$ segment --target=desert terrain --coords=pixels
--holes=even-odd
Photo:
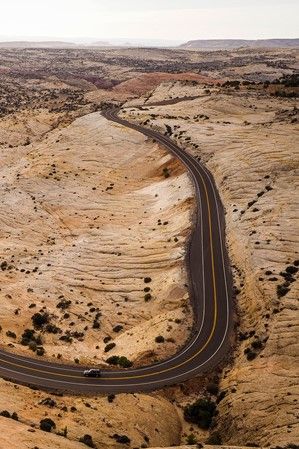
[[[298,278],[299,260],[297,198],[295,193],[298,186],[298,79],[294,74],[298,65],[298,54],[294,49],[248,49],[200,53],[181,50],[133,49],[92,50],[88,49],[0,49],[0,167],[2,190],[0,205],[0,246],[1,349],[58,362],[109,367],[109,356],[122,356],[135,367],[172,356],[189,338],[193,317],[188,292],[188,276],[185,258],[195,207],[193,184],[183,166],[156,143],[138,133],[107,121],[100,111],[112,104],[122,106],[120,116],[166,134],[206,165],[213,175],[225,208],[227,244],[234,277],[235,309],[235,337],[232,351],[215,372],[157,392],[84,397],[42,391],[0,380],[0,424],[3,435],[14,429],[11,447],[95,447],[99,449],[129,447],[183,447],[188,443],[239,446],[295,448],[299,441],[298,408]],[[195,403],[206,418],[198,418]]]

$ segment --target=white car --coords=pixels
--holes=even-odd
[[[83,375],[86,377],[101,377],[101,370],[97,369],[87,369],[89,370],[84,370]]]

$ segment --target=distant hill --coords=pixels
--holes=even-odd
[[[250,48],[299,48],[299,39],[269,39],[253,40],[231,39],[213,39],[211,40],[193,40],[183,44],[179,46],[179,48],[192,49],[196,49],[205,51],[220,50],[227,50],[247,47]]]
[[[106,41],[98,41],[94,42],[88,45],[92,46],[103,47],[107,47],[108,45],[108,47],[112,45],[110,42]]]
[[[75,43],[58,41],[39,41],[35,42],[29,41],[12,41],[8,42],[0,42],[0,48],[72,48],[78,46]]]

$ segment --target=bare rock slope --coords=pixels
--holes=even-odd
[[[146,141],[142,135],[106,121],[98,112],[78,119],[67,128],[50,132],[38,143],[12,148],[5,146],[1,152],[1,182],[2,194],[0,204],[1,230],[1,311],[2,342],[21,352],[35,350],[36,345],[23,339],[26,328],[34,332],[34,339],[44,348],[46,356],[79,363],[103,363],[109,355],[122,355],[140,364],[174,353],[187,337],[192,318],[188,299],[184,261],[185,246],[190,227],[192,191],[190,182],[182,167],[154,143]],[[154,340],[160,334],[166,339],[162,345]]]
[[[298,224],[298,202],[295,192],[298,187],[298,135],[296,131],[297,110],[293,100],[283,100],[243,89],[239,92],[217,88],[198,99],[169,106],[157,106],[142,108],[129,108],[124,112],[124,116],[161,130],[176,140],[206,164],[214,176],[226,209],[227,237],[230,255],[234,270],[239,326],[238,332],[239,342],[232,366],[225,371],[220,385],[225,395],[218,408],[220,413],[216,430],[225,443],[238,445],[251,444],[266,445],[295,443],[299,438],[298,413],[298,335],[299,327],[298,304],[298,269],[299,265]]]
[[[120,441],[126,441],[126,447],[139,447],[147,441],[153,446],[172,446],[180,443],[181,423],[174,406],[163,397],[140,394],[124,394],[106,397],[84,397],[58,396],[32,390],[26,387],[14,385],[1,379],[0,384],[0,412],[0,428],[1,432],[0,447],[33,448],[34,444],[44,449],[49,448],[82,448],[87,447],[78,441],[86,435],[90,435],[94,445],[97,449],[119,449],[125,446]],[[40,430],[40,424],[42,420],[51,420],[53,424],[51,433]]]

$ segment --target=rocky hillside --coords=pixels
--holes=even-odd
[[[295,191],[298,187],[298,138],[297,130],[298,112],[293,99],[278,99],[258,90],[222,88],[210,88],[203,96],[201,89],[194,86],[194,97],[198,93],[199,98],[170,105],[138,107],[129,107],[123,112],[124,116],[160,130],[170,136],[204,163],[214,175],[226,210],[227,240],[234,273],[238,320],[238,343],[232,364],[224,371],[220,385],[223,397],[218,407],[219,415],[213,431],[223,443],[239,445],[261,445],[278,444],[282,446],[299,441],[299,431],[297,411],[298,389],[298,370],[297,366],[299,321],[298,306],[298,284],[299,254],[297,204]],[[163,103],[165,96],[161,95],[159,100]],[[178,84],[177,96],[181,90]]]
[[[1,180],[3,193],[0,205],[1,225],[1,295],[3,306],[1,315],[2,343],[22,353],[34,354],[41,352],[46,356],[79,363],[104,363],[109,356],[122,355],[139,364],[174,353],[187,339],[192,319],[186,286],[186,273],[184,265],[185,246],[190,227],[192,192],[190,182],[182,166],[163,150],[137,133],[107,122],[98,112],[78,119],[66,129],[50,131],[38,144],[1,149]],[[163,336],[163,344],[156,341],[157,336]]]
[[[189,49],[196,49],[204,51],[219,50],[228,50],[242,48],[299,48],[299,39],[261,39],[255,40],[233,39],[211,39],[209,40],[193,40],[181,45],[180,44],[180,48]]]

